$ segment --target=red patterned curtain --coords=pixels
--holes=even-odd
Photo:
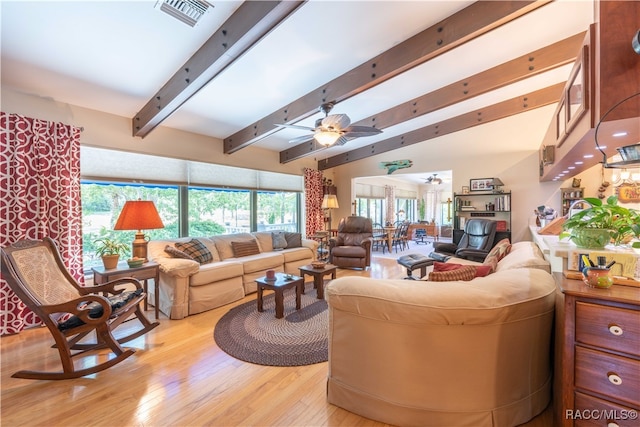
[[[304,175],[305,204],[306,216],[305,229],[307,237],[314,234],[319,230],[324,230],[324,215],[321,208],[323,196],[323,173],[320,171],[308,168],[304,168]]]
[[[80,129],[71,126],[0,112],[0,200],[0,246],[4,247],[22,239],[40,239],[48,235],[55,241],[69,271],[80,283],[84,283],[82,259],[82,223],[80,189]],[[27,327],[38,325],[40,321],[20,300],[10,289],[4,280],[0,278],[0,335],[17,333]]]

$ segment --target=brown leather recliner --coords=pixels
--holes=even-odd
[[[356,268],[366,269],[371,264],[371,248],[373,239],[372,226],[372,221],[370,218],[355,216],[349,216],[340,220],[337,235],[329,239],[329,262],[339,267]]]

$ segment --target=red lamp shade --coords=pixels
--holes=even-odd
[[[147,244],[148,240],[142,232],[143,229],[153,229],[164,228],[163,223],[152,201],[145,201],[140,200],[136,201],[128,201],[126,202],[114,227],[115,230],[138,230],[132,243],[132,254],[134,258],[143,258],[147,262]]]
[[[153,201],[145,201],[140,200],[136,201],[127,201],[124,206],[114,227],[115,230],[134,230],[153,229],[164,228],[163,223],[157,211]]]

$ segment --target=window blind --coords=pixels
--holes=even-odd
[[[368,184],[356,183],[356,198],[384,198],[385,194],[384,187]]]
[[[272,172],[247,169],[238,167],[134,153],[85,146],[81,146],[81,178],[88,180],[99,180],[149,182],[184,185],[241,188],[280,191],[303,191],[304,185],[302,176]]]

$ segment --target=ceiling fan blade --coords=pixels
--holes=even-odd
[[[302,143],[310,141],[314,139],[314,134],[309,134],[311,135],[305,135],[294,138],[290,140],[289,139],[289,143]]]
[[[351,122],[349,117],[345,114],[332,114],[334,115],[329,115],[322,120],[321,125],[324,128],[341,130],[347,128]]]
[[[297,125],[289,124],[275,124],[276,126],[283,127],[292,128],[296,129],[307,130],[312,132],[316,129],[310,127]]]
[[[370,136],[382,133],[382,131],[378,129],[373,127],[363,126],[351,126],[343,129],[347,136],[352,137],[361,137]]]
[[[351,139],[354,139],[346,137],[346,135],[341,135],[332,146],[341,146],[345,144]]]

